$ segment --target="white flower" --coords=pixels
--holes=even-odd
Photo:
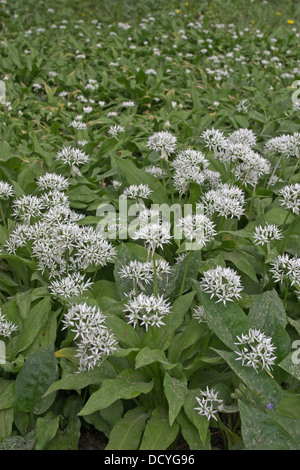
[[[231,218],[235,217],[240,218],[244,214],[245,198],[242,190],[233,184],[230,188],[228,184],[221,184],[217,189],[213,189],[207,192],[203,197],[201,201],[203,203],[205,212],[210,215],[215,213],[219,216],[231,217]]]
[[[125,199],[128,197],[134,199],[139,199],[139,198],[143,199],[147,199],[149,196],[153,191],[151,190],[150,189],[148,185],[144,184],[139,184],[141,185],[132,185],[124,189],[123,193],[120,196],[121,199]]]
[[[119,125],[113,125],[115,126],[110,126],[109,131],[108,129],[108,134],[112,136],[113,137],[117,137],[119,133],[121,133],[125,131],[125,128]]]
[[[205,271],[203,275],[203,280],[201,281],[201,285],[204,291],[211,294],[211,298],[216,297],[218,298],[217,303],[222,301],[225,305],[227,301],[233,301],[232,298],[241,298],[240,292],[244,289],[241,284],[240,277],[233,269],[217,266],[216,268]]]
[[[24,196],[13,201],[13,216],[18,217],[25,223],[29,224],[31,218],[36,218],[41,216],[41,210],[43,206],[41,199],[35,196],[29,195],[24,195]]]
[[[201,152],[190,149],[181,151],[171,164],[175,168],[174,177],[174,185],[181,193],[185,193],[189,187],[190,183],[194,182],[201,185],[205,179],[205,175],[204,170],[206,170],[209,164],[209,162],[204,156]]]
[[[84,275],[77,273],[67,275],[66,277],[59,277],[58,279],[54,280],[50,283],[49,289],[52,295],[66,299],[74,297],[82,296],[84,292],[92,286],[92,282],[84,280]]]
[[[257,373],[258,372],[258,368],[265,369],[265,368],[270,371],[275,362],[276,358],[274,354],[275,348],[272,343],[272,338],[268,337],[263,333],[259,330],[249,329],[248,334],[242,334],[241,337],[237,336],[237,340],[234,344],[238,346],[238,350],[234,352],[239,356],[235,360],[241,360],[243,366],[253,367]]]
[[[143,239],[145,244],[148,249],[148,252],[152,251],[153,254],[157,247],[163,248],[163,244],[169,244],[172,237],[170,233],[171,229],[171,224],[168,222],[159,222],[157,223],[151,223],[142,226],[135,231],[132,237],[132,240]]]
[[[11,334],[17,330],[18,328],[19,327],[12,322],[10,322],[5,319],[5,315],[1,313],[1,307],[0,310],[0,336],[2,336],[10,338]]]
[[[134,328],[138,324],[141,326],[145,326],[146,332],[149,326],[159,326],[164,325],[163,319],[166,315],[170,313],[171,305],[163,297],[158,295],[157,297],[153,295],[149,296],[143,294],[139,294],[136,298],[131,299],[125,306],[126,317],[128,318],[128,322],[133,324]]]
[[[154,277],[154,264],[153,260],[145,262],[135,260],[126,265],[122,266],[118,274],[119,274],[121,278],[131,279],[133,282],[144,290],[143,283],[148,284],[152,282]],[[162,260],[156,260],[155,263],[156,273],[159,278],[163,273],[169,274],[171,271],[171,267],[166,261]]]
[[[197,320],[200,323],[205,323],[207,322],[206,315],[204,309],[205,308],[201,305],[195,307],[192,314],[193,318]]]
[[[77,130],[86,130],[87,128],[87,124],[82,122],[79,120],[73,120],[69,125],[69,127],[72,127]]]
[[[89,155],[87,155],[81,150],[80,149],[69,146],[70,147],[63,147],[63,149],[57,153],[56,160],[60,160],[65,164],[66,164],[70,166],[75,166],[88,163],[90,159]]]
[[[201,416],[205,416],[209,420],[212,418],[217,421],[217,417],[215,415],[218,411],[222,409],[223,405],[223,400],[218,399],[218,393],[212,388],[207,387],[205,391],[200,391],[201,397],[196,397],[199,407],[195,408]]]
[[[131,108],[136,106],[134,102],[132,101],[124,101],[122,104],[123,107],[127,108]]]
[[[300,133],[295,133],[292,135],[282,135],[278,137],[272,138],[267,141],[265,145],[265,153],[277,153],[282,156],[287,157],[299,157],[300,139]]]
[[[185,239],[191,242],[195,242],[200,248],[206,245],[207,242],[211,241],[216,234],[217,233],[214,229],[215,226],[206,215],[200,214],[192,215],[190,214],[186,216],[178,219],[176,226],[183,231],[183,235]]]
[[[292,286],[296,284],[300,286],[300,258],[296,257],[291,257],[287,254],[283,255],[279,255],[274,261],[270,263],[273,269],[270,269],[270,273],[272,273],[275,282],[282,283],[285,281],[289,282]]]
[[[227,139],[222,132],[213,128],[212,129],[208,129],[201,134],[201,137],[204,141],[209,150],[213,150],[215,151],[220,149],[226,147],[227,143]]]
[[[14,196],[14,191],[13,186],[6,182],[0,180],[0,199],[7,199]]]
[[[290,210],[298,215],[299,215],[300,211],[300,184],[298,183],[294,183],[296,184],[292,184],[282,187],[279,192],[282,197],[281,201],[281,205],[283,205],[286,209]]]
[[[61,175],[60,174],[52,173],[46,173],[44,176],[40,176],[37,181],[37,184],[41,190],[55,190],[62,191],[67,190],[69,185],[68,180]]]
[[[163,158],[167,159],[170,153],[173,153],[176,147],[177,139],[177,138],[170,133],[166,131],[161,131],[163,132],[157,132],[152,135],[148,140],[147,146],[152,150],[159,151],[161,152],[161,158]]]
[[[268,224],[268,223],[264,226],[260,226],[262,225],[255,227],[255,228],[253,236],[254,242],[257,244],[262,244],[260,245],[269,244],[273,240],[278,240],[283,238],[282,233],[278,227],[279,226]]]
[[[76,357],[79,357],[79,371],[89,370],[100,365],[105,357],[113,353],[117,348],[117,342],[113,333],[109,330],[105,324],[106,317],[104,316],[99,307],[93,307],[83,303],[79,304],[71,305],[64,317],[62,321],[64,325],[63,329],[68,328],[75,334],[74,340],[77,346],[77,352]]]

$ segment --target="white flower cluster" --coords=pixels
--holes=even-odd
[[[62,321],[64,325],[63,329],[69,328],[75,335],[74,340],[77,345],[77,353],[76,355],[79,359],[79,371],[89,370],[100,365],[105,357],[113,353],[117,348],[117,342],[112,332],[106,327],[105,322],[106,318],[98,307],[92,307],[84,303],[73,305],[69,308]]]
[[[78,165],[80,165],[87,164],[90,160],[90,159],[89,155],[86,155],[84,151],[80,150],[80,149],[69,146],[67,147],[63,147],[63,149],[57,153],[56,159],[61,161],[65,164],[70,166],[71,168],[71,172],[74,177],[75,172],[76,173],[80,175],[80,173],[78,169]]]
[[[287,209],[298,215],[300,214],[300,183],[296,183],[294,184],[287,185],[282,188],[281,188],[279,192],[282,197],[282,205]]]
[[[123,133],[125,130],[125,128],[119,125],[113,125],[115,126],[110,126],[109,131],[108,129],[108,134],[113,137],[117,137],[119,133]]]
[[[192,317],[200,323],[205,323],[207,322],[206,315],[204,309],[205,308],[201,305],[198,306],[194,308],[192,313]]]
[[[274,261],[270,263],[272,267],[270,270],[276,283],[283,283],[286,281],[292,286],[296,284],[300,287],[300,258],[296,257],[291,257],[287,254],[279,255]]]
[[[54,280],[50,284],[49,289],[52,294],[57,297],[60,297],[66,300],[71,298],[76,297],[82,296],[85,291],[91,287],[92,283],[89,281],[85,281],[85,276],[79,273],[72,273],[64,277],[60,277]]]
[[[209,164],[209,162],[204,156],[201,152],[190,149],[186,149],[188,150],[181,151],[171,164],[175,170],[173,178],[174,178],[174,187],[182,193],[185,193],[189,187],[190,182],[194,182],[201,185],[204,181],[206,177],[204,170],[206,170]]]
[[[141,326],[145,326],[146,332],[150,326],[155,326],[159,327],[164,324],[163,320],[166,315],[170,313],[171,307],[170,303],[165,300],[163,296],[158,295],[158,296],[153,295],[148,296],[142,293],[137,296],[129,300],[129,302],[125,306],[126,317],[127,317],[129,323],[133,324],[133,328],[138,324]]]
[[[295,133],[292,135],[283,135],[269,139],[266,143],[264,149],[265,153],[277,153],[281,156],[286,157],[299,157],[300,139],[300,133]]]
[[[10,338],[11,334],[16,331],[18,330],[18,326],[13,323],[6,320],[5,316],[1,311],[1,307],[0,310],[0,336],[2,336]]]
[[[0,199],[7,199],[14,196],[14,191],[13,186],[6,182],[1,180],[0,183]]]
[[[196,397],[199,407],[194,408],[197,410],[199,415],[204,416],[209,420],[212,418],[217,421],[216,413],[222,410],[223,404],[223,400],[218,399],[218,393],[212,388],[207,387],[206,390],[200,391],[201,397]]]
[[[272,343],[272,338],[268,337],[263,333],[260,330],[250,329],[249,330],[248,334],[242,334],[241,337],[237,336],[237,340],[234,344],[238,346],[238,350],[234,352],[239,356],[235,360],[241,360],[242,366],[253,367],[257,373],[259,367],[263,370],[265,368],[270,371],[275,362],[276,358],[274,354],[275,348]]]
[[[177,138],[171,134],[172,133],[165,131],[161,131],[163,132],[157,132],[152,135],[148,140],[147,146],[152,150],[159,151],[161,152],[161,158],[168,159],[168,156],[172,153],[173,153],[176,147],[177,142]]]
[[[68,180],[61,175],[60,174],[52,173],[47,173],[44,175],[39,177],[37,181],[37,183],[38,187],[42,190],[52,190],[63,191],[67,190],[69,185]]]
[[[120,196],[121,199],[131,198],[134,199],[147,199],[152,192],[147,184],[141,184],[139,185],[132,185],[124,189],[123,193]]]
[[[202,289],[206,292],[211,294],[211,298],[216,297],[218,298],[217,303],[222,301],[225,305],[227,301],[233,301],[232,298],[241,298],[240,292],[244,289],[241,283],[240,277],[233,269],[217,266],[217,267],[204,272],[203,276],[203,280],[201,282]]]
[[[135,260],[126,265],[122,266],[119,272],[121,278],[131,279],[135,285],[138,285],[142,289],[144,289],[143,282],[146,284],[153,282],[154,274],[154,262],[153,260],[145,262]],[[171,268],[168,262],[164,260],[160,259],[155,261],[155,267],[158,278],[162,276],[162,274],[168,274],[171,272]]]
[[[162,221],[155,223],[150,223],[142,226],[136,230],[132,236],[132,240],[143,239],[146,246],[150,255],[151,250],[153,255],[157,247],[162,248],[164,244],[168,244],[171,243],[172,236],[171,233],[171,224],[166,221]]]
[[[281,230],[276,225],[267,223],[265,226],[259,226],[255,227],[253,237],[255,245],[256,244],[264,245],[266,244],[270,245],[271,241],[275,240],[279,240],[283,238]]]
[[[205,193],[201,200],[204,206],[204,211],[209,215],[213,215],[215,212],[217,216],[232,217],[230,218],[236,217],[239,219],[244,213],[245,201],[245,197],[243,191],[235,185],[230,186],[226,183],[221,185],[216,189],[212,189]]]
[[[211,241],[217,233],[214,229],[215,225],[206,215],[202,214],[198,214],[192,215],[190,214],[182,218],[179,218],[176,225],[183,233],[185,239],[191,242],[195,243],[201,248],[207,244],[207,242]]]

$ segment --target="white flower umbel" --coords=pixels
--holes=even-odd
[[[242,366],[253,367],[257,373],[259,368],[270,371],[275,362],[276,358],[274,352],[276,348],[272,343],[272,338],[268,337],[259,330],[249,329],[248,334],[242,334],[241,336],[237,336],[237,340],[234,344],[238,346],[238,350],[236,352],[237,356],[236,360],[241,360]]]
[[[267,223],[265,226],[259,226],[255,227],[253,237],[254,243],[260,245],[266,245],[264,244],[270,245],[270,243],[274,240],[279,240],[283,238],[283,236],[281,230],[276,225],[272,224],[272,225]]]
[[[125,130],[125,128],[119,125],[113,125],[115,126],[110,126],[109,131],[108,129],[108,134],[113,137],[117,138],[119,133],[123,133]]]
[[[154,276],[154,267],[153,260],[145,262],[135,260],[126,265],[122,266],[118,274],[119,274],[121,278],[131,279],[134,283],[134,284],[139,286],[140,288],[144,289],[143,283],[148,284],[153,282]],[[172,271],[169,263],[164,260],[159,259],[155,261],[156,274],[159,278],[164,273],[168,274]]]
[[[183,233],[184,238],[190,242],[193,242],[201,248],[206,245],[206,243],[212,240],[217,233],[214,229],[215,225],[206,215],[202,214],[198,214],[192,215],[190,214],[182,218],[179,218],[176,225]]]
[[[39,177],[37,181],[37,186],[38,184],[39,189],[46,191],[47,190],[52,190],[63,191],[67,190],[69,185],[68,180],[61,175],[60,174],[52,173],[47,173],[44,175]]]
[[[283,255],[279,255],[274,261],[270,263],[273,269],[270,269],[270,273],[272,273],[274,281],[280,283],[288,282],[292,286],[296,284],[300,286],[300,258],[296,257],[291,257],[287,254]]]
[[[150,326],[157,326],[159,327],[164,324],[163,320],[166,315],[170,313],[171,304],[166,301],[163,296],[158,295],[156,296],[154,295],[148,296],[144,294],[140,294],[136,297],[131,299],[125,306],[126,317],[127,317],[129,323],[133,324],[134,328],[138,324],[141,326],[145,326],[146,332]]]
[[[226,148],[227,144],[227,139],[222,132],[213,128],[212,129],[208,129],[201,134],[201,137],[204,141],[206,145],[204,145],[210,149],[208,150],[212,150],[216,153],[217,153],[222,149]]]
[[[123,193],[120,196],[121,199],[131,198],[136,200],[141,199],[147,199],[152,192],[147,184],[142,184],[138,185],[132,185],[124,189]]]
[[[153,255],[157,247],[162,248],[164,244],[168,244],[171,243],[172,236],[171,235],[171,224],[168,222],[160,222],[156,223],[151,223],[142,226],[135,231],[132,237],[132,240],[143,239],[145,244],[148,250],[149,255],[151,250]]]
[[[257,142],[257,138],[255,134],[254,134],[252,130],[245,128],[241,128],[231,133],[228,138],[229,144],[245,144],[252,148],[256,143]]]
[[[298,183],[294,183],[296,184],[292,184],[282,187],[279,192],[282,197],[281,201],[281,205],[282,205],[287,209],[298,215],[300,214],[300,184]]]
[[[0,199],[7,199],[14,196],[14,191],[13,186],[8,183],[4,181],[0,181]]]
[[[266,143],[264,149],[265,153],[269,153],[278,154],[284,157],[299,157],[300,141],[300,133],[295,133],[292,135],[283,135],[269,139]]]
[[[90,370],[100,365],[105,357],[113,353],[117,348],[117,342],[113,333],[109,330],[105,324],[105,317],[98,306],[90,306],[85,303],[81,303],[70,306],[62,321],[64,325],[63,329],[69,328],[75,335],[74,339],[77,346],[77,353],[76,355],[79,359],[79,371],[86,370]]]
[[[179,153],[172,163],[172,165],[175,169],[174,176],[174,185],[176,189],[180,191],[180,193],[185,193],[189,187],[190,183],[194,182],[201,185],[204,182],[205,178],[204,170],[206,170],[209,164],[209,162],[201,152],[190,149],[188,149]]]
[[[213,215],[215,212],[217,216],[232,217],[230,218],[236,217],[239,219],[244,213],[245,201],[245,197],[243,191],[235,185],[230,186],[227,184],[221,184],[217,189],[213,190],[209,190],[203,197],[201,202],[203,203],[204,207],[204,211],[209,215]],[[196,207],[199,208],[198,204]]]
[[[233,269],[217,266],[217,267],[204,272],[203,276],[203,280],[201,282],[202,289],[207,293],[211,294],[211,298],[217,297],[217,302],[223,302],[225,306],[227,301],[233,301],[233,297],[237,299],[241,297],[240,293],[243,289],[241,282],[240,277]]]
[[[25,223],[29,225],[31,218],[36,218],[40,217],[42,213],[41,210],[43,207],[43,203],[42,199],[35,196],[30,195],[26,195],[14,200],[13,203],[13,216],[22,220]]]
[[[193,309],[192,317],[200,323],[205,323],[207,322],[206,315],[204,309],[204,308],[201,304]]]
[[[86,155],[85,152],[80,149],[71,147],[72,146],[67,146],[69,147],[63,147],[63,149],[57,153],[56,159],[61,161],[65,164],[69,165],[70,166],[86,164],[90,161],[90,159],[89,155]]]
[[[0,336],[7,337],[9,339],[13,332],[14,332],[18,330],[18,326],[14,324],[14,323],[7,320],[6,319],[4,313],[3,315],[0,307]]]
[[[52,281],[49,287],[50,292],[55,296],[60,297],[66,300],[75,297],[82,296],[85,291],[91,287],[92,283],[93,282],[87,281],[86,282],[84,278],[85,276],[79,273],[68,274],[66,277],[60,277]]]
[[[195,408],[199,415],[204,416],[209,420],[212,418],[217,421],[216,413],[222,409],[223,405],[223,400],[218,399],[218,393],[212,388],[207,387],[205,391],[200,391],[201,397],[196,397],[199,407]]]
[[[154,150],[161,153],[161,158],[163,158],[167,160],[169,155],[175,151],[176,146],[177,142],[177,138],[170,133],[166,131],[161,131],[163,132],[157,132],[152,135],[148,140],[147,145],[151,150]]]

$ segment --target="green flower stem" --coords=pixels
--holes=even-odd
[[[152,257],[153,263],[154,280],[154,294],[157,298],[158,295],[158,292],[157,277],[156,263],[155,258],[153,253],[153,259]]]
[[[183,278],[179,295],[180,298],[183,292],[186,280],[187,275],[190,262],[192,252],[190,250],[190,252],[187,258],[187,262]]]
[[[161,164],[162,176],[163,184],[166,191],[166,184],[164,176],[164,171],[163,162],[163,158],[160,158]]]
[[[170,187],[171,191],[172,204],[174,204],[174,194],[172,181],[171,177],[170,168],[168,160],[167,161],[167,167],[169,182]]]
[[[0,204],[0,209],[2,221],[5,228],[7,229],[7,226],[6,221],[4,215],[2,204],[1,202]]]

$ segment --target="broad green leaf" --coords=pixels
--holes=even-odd
[[[56,359],[54,355],[53,349],[50,345],[46,347],[38,350],[29,356],[25,362],[23,367],[17,376],[15,389],[16,405],[17,409],[38,414],[44,413],[51,405],[55,398],[55,393],[46,397],[42,397],[52,383],[58,379],[58,368]]]
[[[174,368],[178,364],[173,364],[168,361],[165,354],[162,350],[156,349],[153,350],[146,346],[146,347],[140,350],[135,359],[135,368],[137,369],[146,366],[155,362],[159,362],[163,366],[165,370],[168,370]]]
[[[188,391],[187,388],[187,381],[183,375],[182,379],[178,379],[169,375],[166,371],[163,383],[165,395],[167,399],[169,408],[169,423],[171,427],[173,424],[185,401],[185,398]]]
[[[130,399],[136,397],[142,393],[146,394],[150,392],[153,387],[153,381],[149,382],[146,382],[143,376],[137,372],[130,369],[124,369],[118,376],[113,379],[104,379],[99,390],[93,393],[79,414],[82,416],[93,413],[92,412],[106,408],[118,399]]]
[[[200,390],[198,389],[194,389],[192,390],[188,390],[188,394],[186,396],[184,404],[184,411],[187,417],[191,423],[195,426],[199,433],[200,438],[203,446],[207,445],[207,441],[209,433],[209,422],[205,416],[199,415],[196,409],[194,408],[198,407],[198,403],[195,397],[201,397]]]
[[[239,408],[242,426],[242,436],[247,450],[296,450],[300,448],[299,443],[295,441],[293,437],[289,433],[276,419],[275,415],[268,414],[261,411],[240,401],[239,404]]]
[[[104,379],[111,378],[115,375],[114,369],[109,362],[105,361],[101,366],[95,368],[88,371],[84,371],[77,373],[68,374],[58,381],[52,384],[44,395],[47,396],[58,390],[79,390],[93,384],[100,384]]]
[[[296,350],[292,352],[281,361],[278,365],[298,380],[300,380],[300,354],[299,350]]]
[[[202,442],[199,431],[196,427],[187,417],[182,409],[179,414],[176,419],[176,420],[180,426],[181,433],[188,445],[190,450],[210,450],[210,437],[208,433],[207,440],[204,446]]]
[[[54,438],[59,428],[60,416],[54,416],[52,412],[49,412],[43,417],[38,418],[36,422],[36,445],[35,450],[43,450],[47,442]]]
[[[105,449],[106,450],[138,450],[142,436],[146,423],[146,422],[150,415],[150,412],[147,413],[142,407],[137,407],[125,413],[124,417],[117,421],[115,425],[110,434],[109,442]]]
[[[173,443],[177,436],[179,431],[179,425],[175,422],[171,427],[168,419],[168,413],[166,409],[162,407],[154,409],[150,418],[147,423],[142,440],[140,447],[140,450],[165,450]]]

